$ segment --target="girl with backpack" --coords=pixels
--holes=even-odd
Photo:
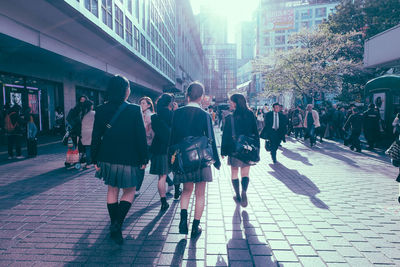
[[[28,157],[36,157],[37,155],[37,139],[36,137],[37,133],[37,129],[36,125],[34,121],[33,115],[30,115],[29,117],[29,121],[27,125],[27,145]]]

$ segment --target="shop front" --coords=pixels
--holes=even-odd
[[[53,128],[55,120],[55,111],[56,107],[61,107],[63,110],[63,101],[62,86],[61,84],[49,81],[11,74],[0,73],[1,102],[0,100],[1,110],[5,111],[8,107],[12,107],[18,104],[21,108],[23,113],[32,115],[37,126],[40,132],[47,132]]]

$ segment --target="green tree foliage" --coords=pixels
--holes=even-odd
[[[296,95],[311,94],[315,92],[328,92],[341,93],[343,88],[343,83],[344,77],[352,77],[360,75],[364,72],[360,60],[353,60],[351,57],[351,51],[357,51],[361,49],[361,45],[358,41],[360,33],[354,32],[344,34],[332,33],[326,28],[321,28],[320,30],[312,32],[303,32],[292,35],[289,42],[293,45],[293,49],[275,54],[273,57],[261,58],[254,61],[255,71],[262,73],[266,83],[265,86],[266,95],[272,92],[291,91]],[[345,86],[347,90],[352,88]]]
[[[359,31],[363,32],[363,36],[362,41],[393,27],[400,24],[400,0],[342,0],[340,4],[336,7],[336,11],[330,15],[328,20],[326,23],[329,30],[335,33],[346,33],[354,31]]]

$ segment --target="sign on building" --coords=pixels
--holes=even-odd
[[[264,17],[264,26],[265,32],[294,29],[295,25],[295,22],[294,9],[285,9],[283,10],[266,10],[265,9],[263,19]]]

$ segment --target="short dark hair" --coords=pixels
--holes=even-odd
[[[126,92],[129,88],[129,83],[128,79],[121,75],[117,74],[110,79],[106,90],[107,98],[108,102],[121,103],[125,100],[126,94]]]
[[[189,97],[191,101],[194,101],[198,99],[202,96],[203,96],[204,92],[204,88],[203,84],[197,81],[190,83],[187,90],[187,97]]]
[[[282,106],[280,104],[276,102],[277,103],[274,103],[272,107],[274,108],[276,106]]]

